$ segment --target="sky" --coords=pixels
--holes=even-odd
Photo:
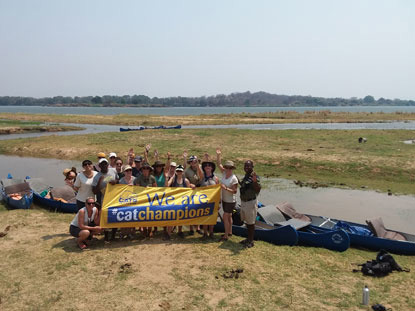
[[[411,0],[292,0],[288,1],[272,0],[211,0],[207,1],[191,0],[184,1],[160,0],[147,1],[65,0],[0,0],[0,96],[25,96],[38,97],[61,96],[129,95],[140,94],[152,97],[188,96],[193,97],[251,91],[263,91],[276,94],[350,98],[371,95],[377,98],[415,99],[415,1]]]

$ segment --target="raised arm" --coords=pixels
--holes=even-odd
[[[188,155],[187,150],[184,150],[183,155],[183,166],[185,170],[187,166],[187,159]]]
[[[217,161],[217,165],[223,174],[224,171],[224,168],[221,162],[222,161],[221,154],[221,149],[219,147],[216,149]]]

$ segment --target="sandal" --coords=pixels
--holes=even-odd
[[[83,251],[83,250],[87,249],[87,245],[83,243],[81,244],[77,244],[79,249]]]
[[[223,235],[222,237],[221,235],[221,239],[220,237],[219,242],[223,242],[228,240],[228,238]]]

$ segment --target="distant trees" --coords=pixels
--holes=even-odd
[[[263,106],[286,107],[340,106],[375,105],[410,106],[415,105],[413,100],[388,99],[380,98],[377,101],[372,95],[367,95],[362,99],[354,97],[349,99],[341,98],[329,98],[306,96],[296,96],[278,95],[261,92],[251,93],[250,91],[241,93],[232,93],[228,95],[220,94],[208,97],[204,96],[200,97],[173,97],[161,98],[155,97],[151,98],[144,95],[133,95],[115,96],[109,95],[99,96],[69,97],[59,96],[44,98],[20,97],[14,97],[6,96],[0,97],[0,105],[24,105],[29,106],[33,105],[44,106],[92,106],[135,107],[211,107],[234,106]]]

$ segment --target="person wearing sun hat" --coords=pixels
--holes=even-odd
[[[143,187],[156,187],[157,185],[156,180],[154,176],[150,174],[153,170],[153,169],[147,162],[143,163],[141,167],[142,173],[136,179],[133,185],[137,185]]]
[[[201,165],[203,173],[203,178],[200,184],[201,187],[219,184],[219,180],[217,176],[213,175],[216,167],[215,163],[209,160],[209,155],[206,153],[203,161]],[[202,239],[204,240],[208,238],[213,239],[214,235],[213,231],[214,225],[203,225],[203,235]]]
[[[109,168],[113,168],[116,169],[116,165],[115,163],[117,156],[117,154],[113,152],[112,151],[109,155]]]
[[[220,241],[227,241],[232,234],[232,213],[235,208],[236,204],[236,196],[238,184],[238,180],[232,171],[236,168],[233,161],[226,161],[224,165],[222,165],[221,153],[221,149],[218,147],[216,151],[217,155],[217,164],[222,173],[221,186],[222,189],[221,192],[223,215],[223,221],[225,229],[225,234],[221,237]]]

